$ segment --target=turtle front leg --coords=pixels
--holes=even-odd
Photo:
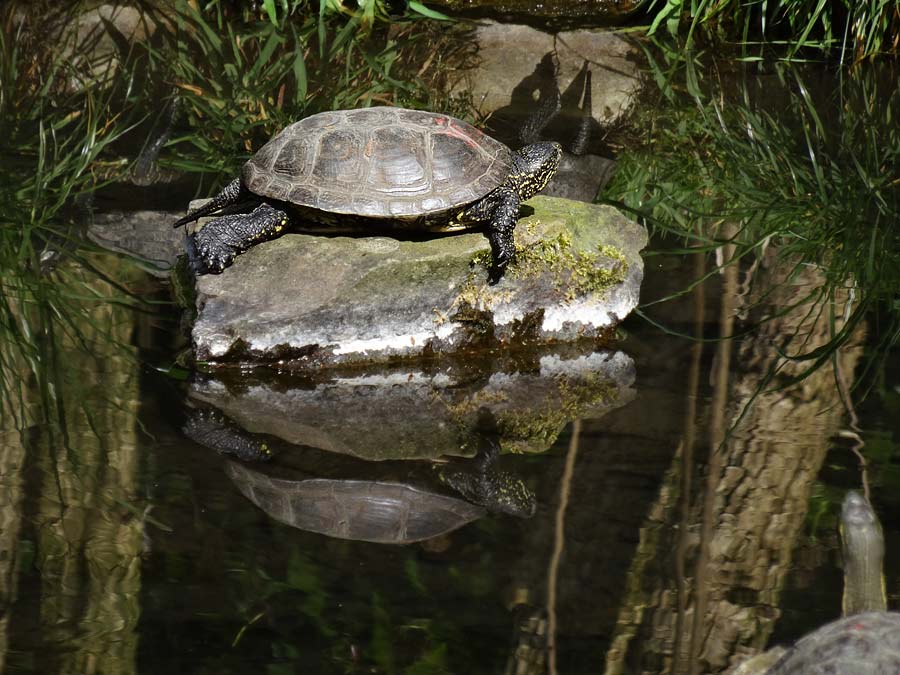
[[[220,273],[232,263],[235,256],[262,241],[273,237],[289,226],[291,221],[288,213],[267,203],[262,203],[249,214],[237,214],[220,217],[208,223],[198,231],[189,236],[192,262],[198,273]]]
[[[488,221],[487,235],[492,251],[492,265],[489,271],[489,283],[496,284],[502,277],[507,266],[515,258],[515,250],[513,234],[517,222],[521,200],[518,194],[512,188],[500,187],[469,208],[463,218],[480,221]]]
[[[219,193],[202,206],[192,211],[174,223],[172,227],[177,228],[187,223],[195,221],[201,217],[208,215],[225,206],[231,205],[239,201],[242,197],[247,196],[240,178],[235,178]]]

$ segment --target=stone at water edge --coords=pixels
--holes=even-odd
[[[88,238],[101,247],[139,259],[147,264],[146,269],[156,276],[167,276],[177,260],[178,256],[184,254],[184,232],[171,228],[171,223],[178,219],[178,214],[166,211],[140,210],[142,211],[115,211],[93,214],[87,233]]]
[[[536,68],[546,54],[553,53],[559,63],[555,78],[559,91],[564,92],[587,61],[592,73],[591,107],[596,120],[605,127],[622,118],[630,108],[642,86],[642,76],[635,45],[615,32],[602,30],[576,30],[553,34],[537,30],[528,26],[484,21],[477,26],[474,36],[478,49],[477,66],[456,71],[458,78],[453,87],[454,93],[470,95],[482,115],[488,115],[511,103],[511,93],[525,81],[537,86],[532,80]]]
[[[383,361],[399,356],[411,357],[524,339],[543,342],[600,336],[636,307],[644,268],[639,252],[647,243],[646,230],[610,207],[537,196],[525,205],[535,213],[520,220],[516,230],[518,260],[497,285],[488,286],[486,266],[471,261],[485,258],[490,248],[483,233],[476,232],[408,242],[387,237],[327,237],[292,233],[259,245],[239,256],[222,275],[203,275],[197,278],[197,316],[192,335],[197,360],[211,363],[288,361],[300,367]]]

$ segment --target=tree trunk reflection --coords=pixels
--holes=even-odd
[[[739,290],[736,265],[725,268],[719,334],[731,335],[735,314],[744,314],[761,328],[732,346],[730,341],[717,342],[710,377],[712,386],[710,407],[692,421],[709,429],[708,460],[696,470],[690,459],[692,429],[690,424],[643,533],[606,665],[606,672],[675,673],[720,672],[763,648],[779,614],[779,598],[791,564],[793,549],[804,523],[810,493],[831,441],[843,421],[843,412],[832,368],[821,368],[794,386],[781,385],[809,365],[783,357],[801,348],[807,352],[828,342],[833,317],[839,330],[845,296],[834,306],[815,292],[824,284],[820,271],[792,265],[768,251],[748,292]],[[851,378],[860,352],[860,334],[838,354],[841,370]],[[793,430],[788,444],[784,431]],[[645,567],[660,573],[646,575]],[[699,480],[690,475],[699,469]]]

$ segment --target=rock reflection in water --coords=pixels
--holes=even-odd
[[[535,493],[513,469],[514,457],[499,458],[502,451],[539,453],[547,450],[567,423],[575,418],[600,416],[632,399],[633,364],[625,354],[608,352],[579,353],[568,348],[564,353],[543,351],[532,360],[494,370],[473,364],[453,365],[437,373],[379,370],[312,384],[294,379],[242,382],[202,379],[194,383],[190,392],[193,404],[204,406],[190,412],[183,432],[200,444],[243,461],[227,461],[227,472],[243,495],[275,519],[292,526],[334,537],[384,543],[410,543],[446,534],[490,512],[530,518],[536,511]]]
[[[581,352],[570,348],[556,351],[543,350],[525,361],[506,362],[485,358],[482,364],[475,357],[444,362],[442,369],[424,370],[403,369],[355,370],[319,383],[303,379],[254,379],[226,374],[220,379],[198,379],[191,387],[190,398],[218,409],[250,433],[265,433],[293,444],[303,445],[370,460],[413,459],[475,455],[479,446],[479,412],[486,408],[496,419],[502,452],[545,452],[568,422],[578,418],[598,418],[633,399],[634,362],[622,352]]]

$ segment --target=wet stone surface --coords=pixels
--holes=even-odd
[[[192,334],[196,360],[209,364],[278,362],[287,367],[318,367],[327,365],[386,361],[398,357],[426,356],[469,348],[527,342],[570,341],[585,337],[600,337],[636,306],[644,267],[638,252],[646,245],[646,231],[613,208],[538,196],[526,204],[516,230],[517,260],[497,285],[487,285],[488,241],[480,232],[409,242],[388,237],[327,237],[292,233],[259,245],[244,253],[222,274],[197,277],[196,320]]]

